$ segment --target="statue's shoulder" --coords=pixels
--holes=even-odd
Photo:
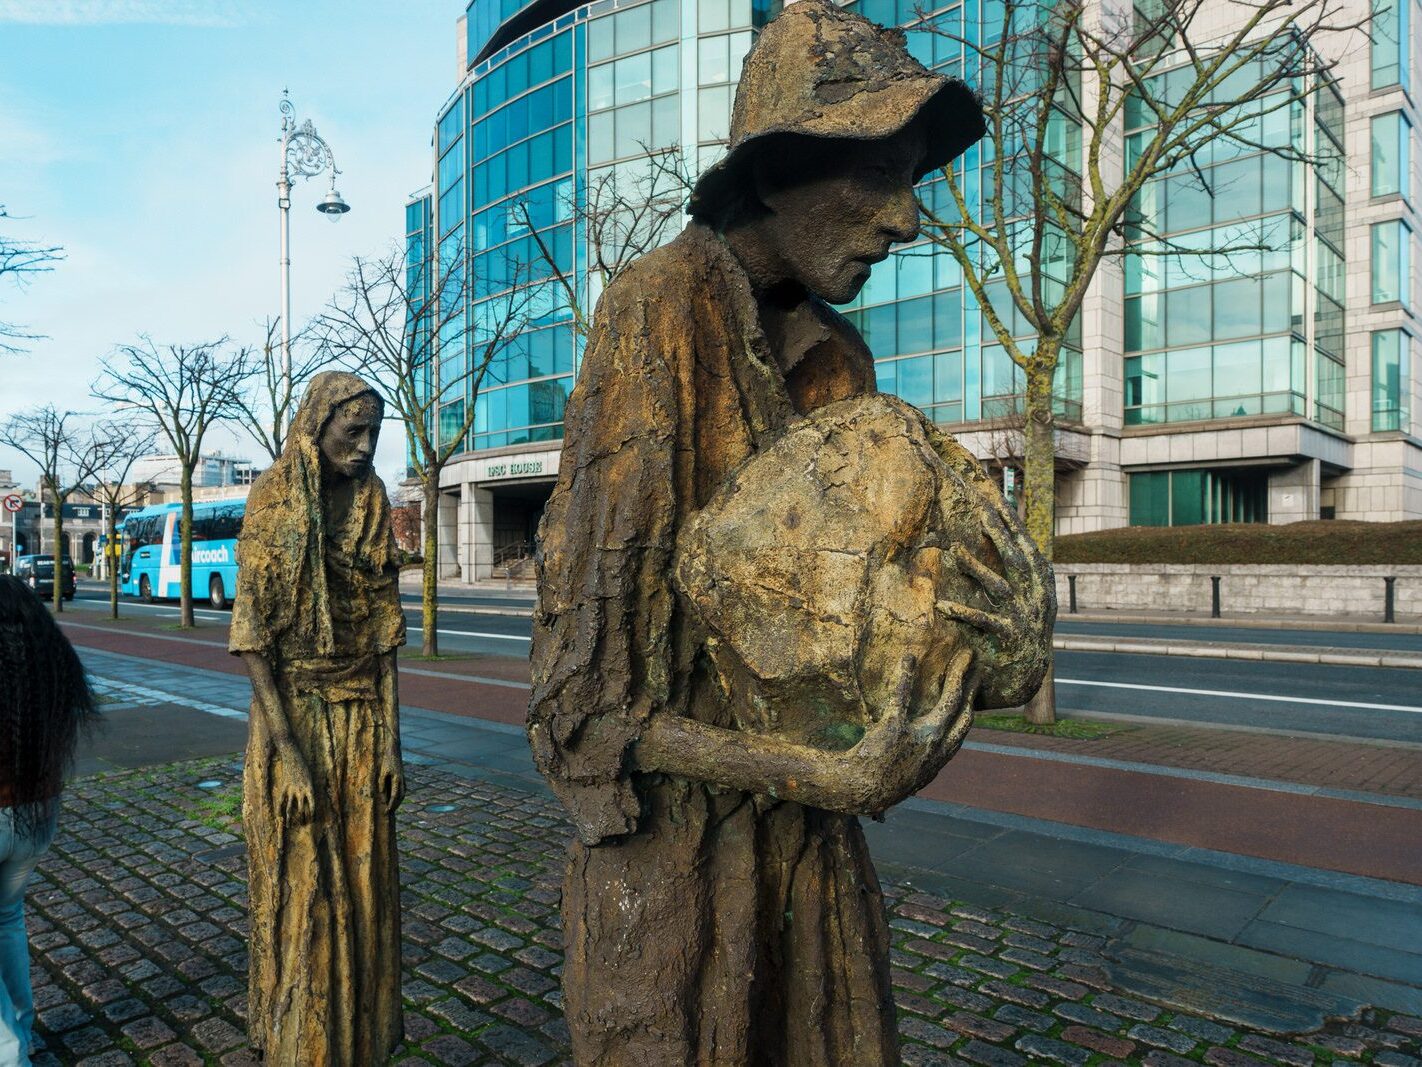
[[[649,307],[655,314],[668,314],[690,307],[697,295],[705,291],[710,274],[731,261],[729,250],[714,232],[700,223],[692,223],[671,241],[638,257],[608,285],[601,299],[611,314],[639,306]]]

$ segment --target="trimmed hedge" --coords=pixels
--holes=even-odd
[[[1383,523],[1323,519],[1283,525],[1231,524],[1176,527],[1130,527],[1058,537],[1054,548],[1057,563],[1294,564],[1341,565],[1422,565],[1422,521]]]

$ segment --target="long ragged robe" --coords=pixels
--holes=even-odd
[[[291,823],[276,810],[275,799],[283,783],[280,765],[271,760],[263,716],[253,711],[245,771],[244,824],[249,856],[250,942],[248,1028],[252,1046],[276,1067],[372,1067],[387,1062],[402,1038],[400,907],[394,814],[387,811],[378,785],[379,755],[391,743],[398,754],[398,699],[387,655],[404,642],[390,510],[383,484],[372,471],[358,480],[346,522],[335,526],[323,509],[319,440],[324,426],[343,402],[372,392],[368,384],[351,374],[328,372],[316,376],[308,387],[282,457],[258,479],[249,497],[239,546],[240,568],[228,649],[261,654],[271,668],[295,743],[312,778],[315,807],[311,821]]]
[[[671,776],[634,774],[628,750],[652,715],[684,715],[732,729],[756,727],[753,709],[724,704],[703,653],[707,636],[677,599],[670,568],[678,531],[743,460],[775,439],[798,413],[874,389],[872,359],[861,338],[842,317],[812,298],[800,310],[816,337],[787,375],[769,348],[746,274],[714,231],[694,223],[675,241],[640,260],[608,288],[599,306],[581,378],[568,407],[560,478],[543,521],[529,735],[535,758],[577,827],[564,888],[566,1014],[578,1065],[885,1067],[899,1062],[888,968],[888,932],[880,891],[857,819]]]

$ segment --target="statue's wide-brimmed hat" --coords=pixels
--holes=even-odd
[[[961,81],[931,72],[909,54],[903,31],[881,27],[826,0],[794,0],[766,27],[745,59],[731,118],[728,154],[701,176],[690,197],[691,214],[705,217],[726,202],[746,159],[766,139],[788,134],[823,138],[868,140],[891,137],[920,118],[926,131],[927,153],[914,179],[947,165],[985,134],[982,108],[971,90]]]

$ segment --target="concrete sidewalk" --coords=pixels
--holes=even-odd
[[[866,827],[880,872],[897,884],[977,907],[994,908],[1101,936],[1105,973],[1118,990],[1266,1030],[1306,1030],[1327,1016],[1351,1014],[1365,1005],[1422,1015],[1422,886],[1345,874],[952,804],[916,799],[891,812],[885,824]],[[405,708],[403,733],[408,762],[473,782],[548,799],[545,785],[533,769],[521,728],[416,708]],[[85,649],[82,655],[109,697],[129,707],[110,713],[116,727],[136,708],[188,708],[227,731],[240,722],[250,693],[244,677]]]

